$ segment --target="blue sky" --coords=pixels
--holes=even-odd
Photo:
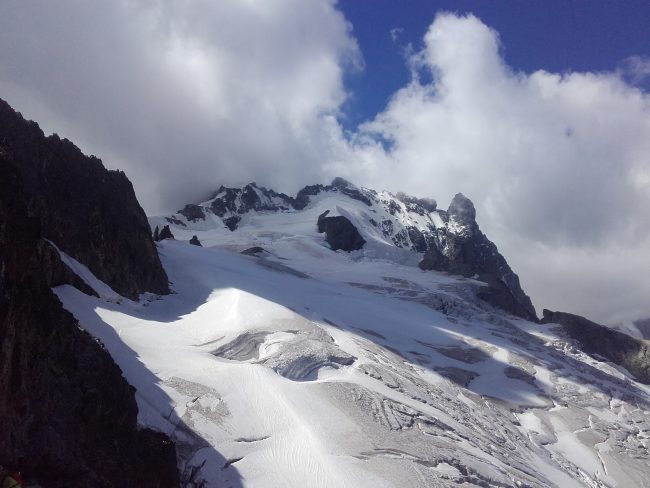
[[[583,71],[594,72],[615,70],[623,60],[631,56],[650,56],[650,1],[641,0],[415,0],[340,0],[338,6],[353,27],[353,34],[359,43],[365,63],[364,71],[350,74],[346,82],[353,94],[345,108],[346,117],[342,121],[348,129],[370,118],[382,110],[390,96],[408,81],[409,73],[404,61],[404,50],[409,44],[418,51],[422,46],[423,37],[438,11],[447,11],[462,14],[472,13],[499,33],[503,48],[502,54],[511,68],[529,73],[541,69],[552,72]],[[650,76],[642,84],[646,90],[650,88]],[[391,36],[392,29],[399,29],[395,41]]]

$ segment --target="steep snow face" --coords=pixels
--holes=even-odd
[[[324,191],[312,196],[303,210],[244,212],[235,232],[226,228],[218,215],[205,211],[205,219],[174,226],[175,240],[159,242],[159,252],[175,293],[167,296],[143,296],[140,303],[122,299],[101,288],[100,298],[90,297],[67,285],[55,290],[65,307],[79,319],[81,325],[103,342],[137,392],[140,422],[169,434],[176,442],[185,486],[286,487],[554,487],[650,487],[650,388],[634,381],[627,372],[579,353],[552,324],[534,324],[497,311],[476,298],[477,281],[419,269],[414,251],[397,245],[369,220],[399,222],[404,212],[392,214],[385,206],[341,196],[340,191]],[[348,217],[368,241],[362,250],[349,253],[330,250],[314,223],[325,210]],[[65,259],[92,288],[100,285],[86,270]],[[443,214],[435,210],[418,217],[437,226],[432,213],[443,219]],[[186,243],[195,233],[205,248]],[[388,194],[372,196],[402,205]],[[239,251],[261,246],[245,255]]]

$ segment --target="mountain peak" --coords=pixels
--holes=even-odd
[[[447,212],[450,216],[454,216],[460,221],[464,223],[470,223],[475,222],[476,216],[476,211],[473,203],[471,200],[461,193],[457,193],[452,200],[448,208]]]

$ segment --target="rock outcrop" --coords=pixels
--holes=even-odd
[[[35,122],[27,121],[4,101],[0,100],[0,148],[9,157],[20,175],[29,215],[39,221],[44,237],[55,243],[61,250],[87,266],[96,276],[122,295],[133,299],[143,292],[169,293],[167,277],[159,259],[145,214],[137,200],[132,185],[123,172],[106,170],[98,158],[86,156],[71,142],[56,135],[46,137]]]
[[[192,245],[202,247],[202,245],[200,241],[196,235],[193,235],[189,242]]]
[[[252,211],[269,211],[286,210],[292,207],[293,199],[282,193],[278,193],[263,187],[259,187],[253,182],[241,188],[230,188],[221,186],[210,199],[210,208],[214,214],[222,218],[239,215]]]
[[[437,229],[436,238],[439,244],[428,249],[419,265],[421,269],[442,271],[476,278],[487,283],[487,287],[479,291],[480,298],[517,316],[533,321],[537,320],[536,312],[529,297],[524,293],[520,285],[518,276],[514,273],[496,247],[480,230],[476,220],[476,213],[473,203],[462,194],[457,194],[446,211],[447,227],[443,229]]]
[[[47,487],[110,487],[117,486],[162,488],[179,486],[174,444],[164,435],[147,429],[138,429],[135,393],[102,345],[80,328],[79,323],[66,311],[51,290],[52,286],[74,280],[46,238],[57,237],[64,243],[86,238],[78,234],[83,228],[65,227],[75,221],[86,222],[87,216],[80,215],[89,208],[85,204],[75,210],[75,215],[55,222],[53,230],[45,229],[39,214],[45,201],[50,205],[56,205],[55,192],[49,191],[40,179],[45,173],[54,176],[53,185],[66,175],[75,181],[74,167],[58,161],[62,167],[48,171],[43,168],[53,161],[46,150],[47,145],[33,149],[40,159],[33,161],[14,161],[5,148],[10,140],[3,128],[0,138],[4,147],[0,150],[0,372],[0,459],[3,464],[22,471],[28,482]],[[66,204],[61,208],[49,208],[48,215],[55,220],[70,209]],[[117,283],[144,284],[147,273]],[[122,235],[121,244],[128,246],[129,237],[117,229],[105,239]],[[24,181],[25,167],[36,168],[28,177],[39,180],[28,184]],[[83,258],[91,250],[80,244],[72,248]],[[96,253],[106,249],[107,243],[94,240],[95,234],[91,234],[91,242],[97,245]],[[102,220],[104,207],[100,206],[91,217]],[[35,186],[44,190],[43,201],[33,194]],[[29,138],[35,130],[34,126],[28,126]],[[120,212],[120,204],[115,204],[115,212]],[[97,225],[92,232],[104,227]],[[92,262],[102,264],[101,258]]]
[[[193,222],[201,220],[205,220],[205,214],[203,208],[198,205],[192,204],[188,204],[182,209],[177,212],[186,217],[188,221]]]
[[[167,239],[174,239],[174,237],[169,226],[165,225],[162,230],[159,231],[158,238],[155,240],[161,241]]]
[[[342,250],[348,252],[361,249],[366,242],[362,237],[355,226],[346,217],[342,216],[328,217],[329,211],[329,210],[320,215],[317,222],[318,232],[326,234],[326,240],[329,244],[332,250]]]
[[[581,316],[562,312],[555,312],[544,309],[542,323],[556,323],[562,326],[568,336],[580,343],[585,353],[592,355],[596,354],[603,357],[614,363],[624,367],[641,382],[650,385],[650,341],[636,339],[628,335],[591,321]]]
[[[241,251],[240,253],[246,255],[258,257],[268,252],[263,248],[259,246],[254,246],[252,247],[251,247]]]

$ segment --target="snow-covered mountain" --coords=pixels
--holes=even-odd
[[[446,211],[437,209],[436,200],[359,188],[341,178],[335,178],[331,185],[311,185],[300,190],[295,198],[256,185],[252,183],[240,188],[221,188],[208,200],[199,204],[189,204],[172,216],[150,219],[153,227],[171,225],[179,235],[186,236],[188,232],[211,233],[204,236],[210,246],[214,230],[223,244],[226,228],[234,233],[230,240],[239,243],[241,238],[253,245],[272,244],[274,239],[262,237],[269,232],[300,236],[313,235],[317,232],[326,232],[331,249],[350,251],[363,249],[362,256],[370,258],[382,258],[401,263],[419,263],[420,267],[478,278],[489,286],[481,291],[483,299],[524,318],[537,319],[531,300],[521,289],[518,278],[495,247],[479,229],[473,203],[461,194],[457,194]],[[342,229],[326,231],[327,223],[336,216],[339,223],[347,223],[351,231],[360,234],[356,241]],[[242,226],[243,232],[234,232]]]
[[[437,209],[435,201],[361,189],[337,178],[331,185],[306,187],[294,198],[250,184],[242,188],[221,188],[209,199],[168,216],[150,218],[151,228],[167,226],[176,239],[161,239],[158,250],[173,291],[169,296],[143,295],[138,302],[123,298],[68,255],[64,260],[99,296],[90,296],[67,284],[54,289],[62,303],[90,333],[101,340],[137,391],[140,423],[163,432],[175,441],[184,486],[287,487],[637,487],[650,486],[650,388],[619,366],[585,354],[558,324],[538,324],[533,307],[506,261],[478,228],[474,206],[459,194],[446,211]],[[201,246],[188,244],[195,235]]]

